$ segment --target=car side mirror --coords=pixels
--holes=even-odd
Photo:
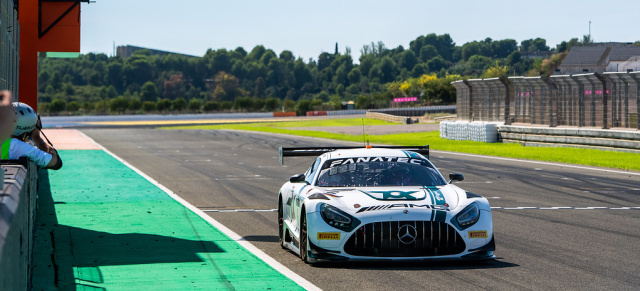
[[[449,176],[450,180],[449,183],[463,181],[464,179],[464,175],[460,173],[450,173]]]
[[[305,179],[305,175],[303,174],[297,174],[292,176],[291,176],[289,181],[292,183],[297,183],[306,182]]]

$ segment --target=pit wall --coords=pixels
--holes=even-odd
[[[37,170],[34,164],[30,162],[10,163],[2,162],[2,169],[4,173],[3,189],[0,193],[0,290],[30,290],[30,284],[33,243],[33,232],[35,225],[37,182]]]

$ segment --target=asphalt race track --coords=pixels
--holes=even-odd
[[[542,163],[536,163],[432,151],[431,160],[445,176],[452,172],[462,172],[466,179],[457,185],[467,190],[488,197],[492,207],[498,260],[476,263],[447,262],[433,263],[361,263],[306,265],[292,253],[281,249],[278,244],[276,219],[277,191],[291,175],[304,172],[314,158],[310,157],[286,159],[284,167],[278,163],[278,146],[319,146],[339,143],[279,135],[230,131],[131,129],[87,130],[82,131],[108,149],[231,229],[290,269],[324,290],[401,290],[424,289],[459,290],[466,289],[512,289],[635,290],[640,283],[640,173]]]

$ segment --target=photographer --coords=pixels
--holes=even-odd
[[[18,102],[13,102],[13,106],[15,110],[16,123],[12,134],[12,138],[3,141],[1,147],[2,159],[17,159],[21,157],[26,157],[41,168],[57,170],[62,167],[62,161],[59,156],[57,151],[51,144],[44,141],[46,138],[41,131],[41,125],[40,120],[33,109],[29,105]],[[29,137],[33,143],[33,146],[29,142]]]

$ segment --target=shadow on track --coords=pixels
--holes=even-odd
[[[494,260],[478,261],[465,261],[461,260],[443,261],[428,261],[412,262],[408,261],[402,262],[388,262],[390,261],[378,262],[374,261],[368,262],[321,262],[312,264],[311,267],[322,268],[346,269],[389,270],[454,270],[477,269],[491,269],[517,267],[520,265],[503,261],[504,258],[498,258]],[[250,242],[269,242],[278,243],[278,236],[263,235],[261,236],[245,236],[244,239]],[[289,255],[297,256],[298,255],[289,250],[284,251]]]
[[[519,265],[500,260],[504,258],[498,258],[494,260],[478,261],[445,261],[399,262],[355,262],[333,263],[324,262],[313,264],[313,267],[319,268],[346,269],[371,270],[461,270],[484,269],[496,269],[503,268],[518,267]]]

